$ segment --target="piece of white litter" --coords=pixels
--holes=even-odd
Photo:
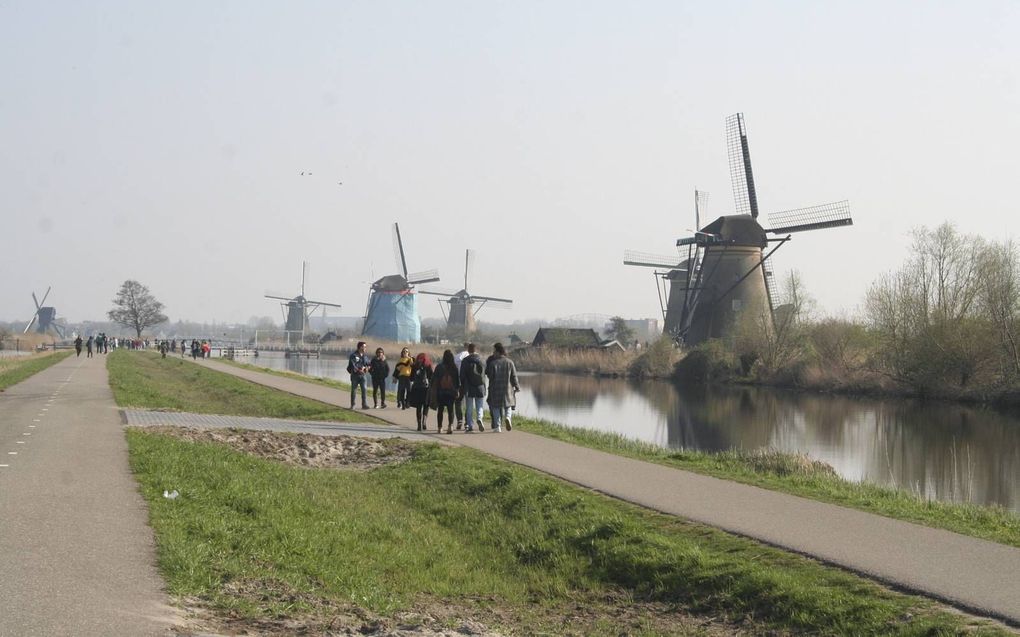
[[[163,495],[164,498],[171,499],[171,500],[176,499],[180,495],[178,491],[174,490],[171,492],[164,490]]]

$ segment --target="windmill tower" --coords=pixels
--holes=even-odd
[[[304,338],[308,328],[310,314],[320,307],[330,307],[341,308],[339,304],[310,300],[305,297],[305,285],[307,270],[307,262],[302,261],[302,278],[300,294],[294,297],[288,297],[266,294],[265,298],[273,299],[282,301],[280,310],[284,313],[285,329],[287,336],[288,344],[290,344],[292,334],[300,334],[300,342],[304,342]]]
[[[512,303],[511,299],[474,295],[468,291],[469,274],[472,266],[474,253],[468,248],[465,256],[464,287],[459,291],[453,293],[436,290],[420,290],[419,293],[447,297],[439,301],[450,304],[447,316],[448,327],[461,331],[466,334],[477,331],[477,326],[475,318],[478,312],[487,305],[494,308],[508,308]]]
[[[627,250],[624,255],[624,264],[633,266],[655,268],[654,275],[663,319],[664,333],[677,339],[684,316],[684,308],[688,302],[690,287],[687,283],[690,274],[698,271],[697,255],[690,249],[677,248],[677,255],[659,255]],[[708,192],[695,190],[695,227],[699,227],[701,214],[706,210],[708,199]]]
[[[417,296],[413,286],[439,280],[438,271],[434,270],[409,274],[398,224],[394,223],[393,232],[396,263],[401,273],[382,277],[372,284],[365,316],[363,335],[375,338],[397,342],[419,342],[421,338],[421,325],[417,307]]]
[[[36,333],[43,334],[51,331],[56,334],[61,338],[65,338],[63,327],[56,322],[56,311],[54,307],[44,305],[52,286],[49,286],[40,303],[33,291],[32,296],[35,306],[35,312],[23,331],[23,334],[27,334],[34,324]]]

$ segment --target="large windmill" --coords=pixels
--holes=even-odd
[[[421,338],[421,324],[417,309],[417,297],[413,286],[425,283],[439,281],[438,270],[432,270],[409,274],[398,224],[394,222],[393,235],[396,263],[401,273],[382,277],[372,284],[368,301],[363,332],[365,336],[397,342],[419,342]]]
[[[473,252],[468,248],[465,256],[464,287],[460,291],[454,292],[421,289],[419,293],[447,297],[441,301],[449,304],[449,311],[447,315],[447,321],[448,327],[461,330],[465,333],[475,332],[477,328],[475,317],[480,310],[487,305],[494,308],[509,308],[513,300],[501,298],[471,294],[468,290],[469,275],[473,261]]]
[[[792,233],[852,225],[848,200],[769,214],[769,229],[764,228],[758,221],[759,210],[743,114],[739,113],[727,118],[727,147],[736,214],[720,217],[687,237],[677,240],[676,246],[687,251],[683,270],[677,270],[670,291],[670,301],[676,296],[678,306],[670,332],[678,341],[688,345],[696,345],[706,340],[731,334],[739,316],[748,312],[758,312],[770,317],[775,310],[770,281],[770,268],[768,260],[777,249],[790,240]]]
[[[320,307],[331,307],[340,308],[341,305],[327,302],[310,300],[305,297],[305,285],[307,269],[307,262],[302,261],[302,277],[300,294],[293,297],[288,297],[266,294],[265,297],[282,301],[281,307],[284,317],[288,343],[290,342],[291,335],[296,333],[300,334],[300,342],[304,342],[305,334],[308,328],[310,314]]]
[[[56,311],[54,307],[44,305],[52,287],[49,286],[40,303],[33,291],[32,296],[35,306],[35,312],[23,331],[26,335],[35,324],[35,331],[41,334],[46,333],[52,330],[55,333],[61,338],[65,337],[63,327],[56,322]]]

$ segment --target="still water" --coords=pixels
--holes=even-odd
[[[639,381],[558,374],[522,374],[517,410],[524,415],[567,425],[617,433],[664,447],[709,451],[768,448],[803,453],[827,463],[848,479],[894,486],[934,499],[1001,505],[1020,512],[1020,417],[985,409],[947,403],[929,403],[900,399],[864,399],[740,387],[682,387],[666,381]],[[264,355],[257,360],[257,365],[346,380],[346,359],[288,359]]]

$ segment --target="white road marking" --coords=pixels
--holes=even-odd
[[[25,444],[25,441],[16,441],[16,444]]]
[[[32,434],[29,432],[23,432],[22,436],[29,436]]]
[[[8,452],[8,455],[16,455],[19,453],[17,452]]]
[[[40,422],[40,419],[33,419],[33,422]]]
[[[10,466],[7,464],[0,464],[0,468],[6,468]]]

